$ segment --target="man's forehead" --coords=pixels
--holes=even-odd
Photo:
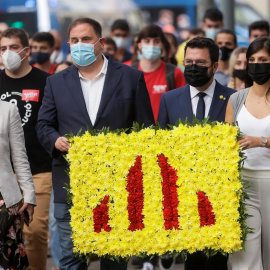
[[[1,43],[1,47],[5,46],[9,46],[14,45],[22,46],[21,40],[17,37],[3,37],[0,39]]]
[[[118,34],[128,34],[129,32],[130,31],[120,29],[116,29],[112,32],[115,34],[117,33]]]
[[[205,24],[211,26],[209,25],[214,26],[221,26],[222,25],[222,21],[213,21],[207,18],[205,20]]]
[[[32,41],[32,46],[35,46],[42,47],[40,46],[45,47],[50,47],[49,42],[47,41],[39,41],[41,42],[36,41]]]
[[[228,33],[218,33],[216,36],[216,41],[229,41],[227,40],[234,42],[234,36],[232,34]]]
[[[79,24],[73,27],[70,31],[70,38],[85,36],[96,36],[96,34],[93,27],[89,24],[85,23],[81,24]]]
[[[192,48],[188,47],[186,51],[186,53],[185,58],[192,59],[210,59],[209,51],[208,48]]]
[[[251,31],[251,35],[263,35],[268,36],[268,33],[266,29],[254,29],[252,30]]]

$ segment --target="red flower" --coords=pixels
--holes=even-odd
[[[198,209],[200,217],[200,227],[213,225],[215,224],[215,215],[213,212],[213,208],[207,196],[202,191],[198,191],[197,193],[198,201]]]
[[[101,204],[94,209],[93,211],[94,217],[93,215],[94,221],[94,231],[98,233],[100,233],[102,229],[107,232],[111,231],[111,228],[108,223],[109,219],[108,210],[108,206],[109,196],[105,196]]]
[[[143,207],[143,177],[141,161],[141,156],[137,156],[134,166],[130,167],[129,173],[127,177],[127,191],[129,192],[128,201],[128,206],[127,208],[129,216],[130,225],[129,226],[129,230],[133,231],[137,230],[141,230],[144,228],[143,219],[144,217],[142,213]]]
[[[162,185],[162,189],[164,197],[163,204],[164,209],[163,210],[163,214],[165,221],[164,226],[165,224],[165,230],[171,230],[174,228],[180,231],[178,217],[179,219],[178,211],[178,207],[179,203],[177,191],[177,185],[176,183],[178,179],[177,172],[177,170],[173,169],[170,164],[168,164],[167,160],[169,159],[167,158],[162,154],[158,156],[159,164],[159,165],[161,169],[161,173],[163,180]]]

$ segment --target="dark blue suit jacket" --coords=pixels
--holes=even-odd
[[[187,117],[188,122],[192,123],[193,119],[193,114],[190,93],[190,86],[186,84],[186,86],[164,93],[161,98],[159,111],[158,120],[162,128],[167,127],[167,124],[175,125],[175,123],[180,119],[185,121]],[[230,88],[223,86],[216,81],[216,85],[212,102],[210,108],[209,113],[209,117],[210,121],[217,121],[221,122],[225,120],[225,114],[227,105],[230,95],[237,91]]]
[[[120,63],[113,60],[109,59],[106,76],[100,104],[95,123],[92,126],[87,110],[81,86],[77,68],[73,65],[63,71],[48,78],[45,90],[43,101],[39,113],[37,127],[38,138],[43,146],[54,158],[52,167],[53,179],[53,184],[55,196],[55,202],[65,203],[67,194],[65,188],[65,183],[69,183],[69,178],[65,171],[67,165],[60,152],[55,147],[55,143],[58,137],[72,133],[76,135],[81,128],[83,132],[88,128],[100,130],[104,127],[108,127],[112,130],[132,127],[134,121],[147,126],[155,123],[152,111],[149,95],[147,90],[142,72]]]

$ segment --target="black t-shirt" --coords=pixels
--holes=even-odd
[[[36,174],[46,172],[51,172],[52,160],[50,156],[41,145],[38,140],[35,128],[37,121],[39,108],[41,107],[42,101],[44,94],[44,88],[46,83],[46,79],[50,74],[44,72],[32,66],[32,70],[24,77],[16,79],[7,76],[4,70],[0,73],[0,98],[1,100],[10,102],[17,105],[22,121],[22,125],[24,130],[25,142],[27,152],[32,174]]]

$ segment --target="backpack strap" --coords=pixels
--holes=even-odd
[[[132,63],[131,66],[132,67],[136,69],[138,69],[139,65],[139,62],[134,62],[136,63]]]
[[[165,69],[167,85],[168,85],[168,90],[171,91],[169,90],[175,89],[175,77],[174,79],[175,70],[176,66],[172,64],[168,63],[166,63],[166,69]]]
[[[168,87],[168,91],[169,90],[175,89],[175,81],[174,77],[175,71],[176,66],[172,64],[168,63],[166,63],[165,73],[166,75],[166,79]],[[140,62],[134,62],[136,63],[132,63],[131,66],[132,67],[136,69],[138,69],[139,63]]]

